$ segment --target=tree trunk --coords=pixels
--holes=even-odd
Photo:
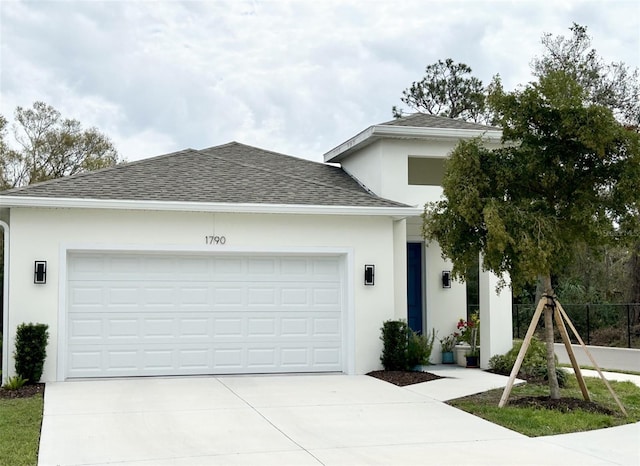
[[[629,269],[630,281],[628,293],[628,302],[633,303],[640,303],[640,241],[637,241],[632,249],[631,257],[629,259]],[[632,324],[640,324],[640,306],[633,306]]]
[[[560,399],[560,390],[556,372],[554,345],[553,314],[555,311],[555,305],[552,298],[548,298],[544,310],[545,340],[546,344],[547,372],[551,399]],[[544,287],[544,292],[546,296],[551,297],[555,294],[551,282],[550,274],[541,277]]]

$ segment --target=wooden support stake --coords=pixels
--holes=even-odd
[[[584,399],[587,401],[591,401],[590,396],[580,369],[576,359],[562,315],[558,308],[558,312],[553,313],[560,333],[568,355],[575,373],[576,377]],[[558,301],[554,300],[557,307],[558,305]]]
[[[624,407],[621,403],[608,381],[605,377],[598,365],[581,338],[571,321],[567,314],[562,307],[559,302],[555,301],[557,306],[569,326],[579,342],[595,368],[622,412],[625,416],[629,416],[628,415]]]
[[[546,298],[542,298],[539,302],[534,314],[520,350],[509,377],[508,382],[504,390],[498,406],[501,408],[505,406],[507,402],[514,383],[523,361],[541,315],[546,303]]]

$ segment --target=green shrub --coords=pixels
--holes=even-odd
[[[383,323],[381,330],[382,334],[380,338],[383,342],[383,351],[380,360],[385,370],[409,370],[418,365],[428,364],[432,351],[435,338],[435,330],[433,330],[431,336],[420,335],[410,329],[405,321],[399,320],[390,320]]]
[[[17,375],[29,381],[29,383],[38,383],[41,377],[46,356],[46,348],[48,340],[48,324],[31,323],[27,324],[23,323],[18,326],[16,336],[16,346],[14,355],[15,359],[15,367]]]
[[[3,386],[4,389],[9,390],[17,390],[23,386],[28,382],[28,380],[23,378],[18,375],[16,376],[7,378],[7,382]]]
[[[409,328],[406,322],[389,320],[384,322],[381,328],[382,334],[380,338],[383,342],[383,351],[380,359],[385,370],[404,370],[408,369],[407,358],[408,341],[407,336]]]
[[[425,365],[429,364],[429,360],[431,355],[435,338],[435,329],[433,329],[430,337],[425,335],[420,335],[413,331],[409,330],[407,350],[407,367],[410,369],[418,365]]]
[[[529,379],[547,379],[546,344],[535,337],[533,337],[518,373],[519,377]],[[523,343],[523,340],[515,340],[512,349],[504,355],[495,355],[489,361],[489,368],[498,374],[509,375],[511,372]],[[566,384],[567,373],[562,369],[557,366],[556,371],[559,385],[562,387]],[[558,362],[556,356],[556,364]]]

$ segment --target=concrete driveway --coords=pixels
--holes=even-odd
[[[174,465],[243,464],[249,465],[458,464],[547,464],[568,465],[637,464],[640,457],[637,450],[638,424],[607,430],[607,444],[594,447],[603,436],[580,439],[580,434],[532,439],[460,411],[441,402],[449,392],[464,391],[473,392],[504,385],[506,378],[474,370],[443,368],[441,372],[450,378],[401,388],[367,376],[316,375],[158,378],[79,381],[47,384],[39,458],[39,465]]]

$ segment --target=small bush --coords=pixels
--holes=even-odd
[[[28,382],[28,380],[23,378],[18,375],[17,376],[11,377],[8,378],[6,383],[1,387],[7,390],[18,390]]]
[[[504,375],[510,375],[513,364],[507,354],[502,355],[495,355],[491,357],[488,363],[490,369],[496,373]]]
[[[38,383],[41,377],[46,356],[46,348],[48,340],[48,324],[31,323],[27,324],[23,323],[18,326],[16,336],[16,347],[14,355],[15,359],[15,367],[17,375],[33,384]]]
[[[547,379],[546,344],[538,339],[533,337],[519,371],[519,377],[527,379]],[[489,361],[489,368],[498,374],[509,375],[511,372],[523,343],[523,340],[515,340],[513,347],[510,351],[503,355],[495,355]],[[557,367],[556,370],[559,386],[562,387],[566,384],[567,374],[563,369]]]
[[[381,339],[383,342],[383,350],[381,358],[381,362],[385,370],[407,370],[407,355],[408,343],[407,334],[409,329],[407,323],[403,321],[390,321],[383,322]]]
[[[425,365],[429,364],[429,360],[431,355],[435,339],[435,329],[433,329],[430,337],[425,335],[420,335],[413,331],[409,330],[407,350],[407,367],[410,369],[418,365]]]
[[[383,351],[380,360],[385,370],[409,370],[418,365],[428,364],[435,339],[435,331],[434,329],[430,337],[418,334],[409,328],[406,322],[401,320],[391,320],[383,323],[381,339],[383,342]]]

